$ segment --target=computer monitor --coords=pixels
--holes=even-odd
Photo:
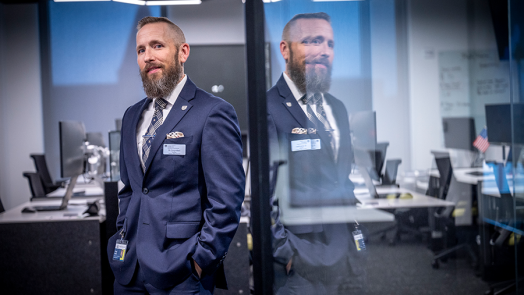
[[[515,144],[524,144],[524,104],[494,104],[485,106],[486,120],[488,139],[489,143],[511,145],[513,138]],[[513,129],[514,139],[512,135],[512,123],[514,127]],[[513,110],[513,116],[511,115]]]
[[[60,155],[61,177],[64,178],[74,177],[83,174],[84,170],[84,159],[86,134],[84,125],[82,122],[72,121],[59,121],[60,145]]]
[[[475,128],[474,119],[470,117],[455,117],[451,118],[442,118],[445,147],[448,148],[453,149],[470,150],[475,151],[473,144],[475,140],[476,136]]]
[[[358,112],[351,115],[350,124],[351,135],[353,147],[355,151],[361,151],[355,153],[355,157],[360,157],[361,165],[366,162],[366,167],[371,178],[378,181],[381,177],[387,150],[389,143],[385,142],[377,143],[376,120],[376,113],[373,111],[364,111],[362,112]]]
[[[35,211],[55,211],[67,209],[67,205],[73,194],[73,190],[76,184],[78,176],[82,174],[84,170],[84,144],[86,136],[85,132],[85,128],[82,122],[70,121],[60,121],[59,124],[60,148],[60,156],[61,178],[70,178],[70,181],[63,199],[61,205],[55,206],[36,206],[31,208],[25,207],[22,212],[27,212],[24,210]]]
[[[375,150],[377,142],[376,121],[376,113],[373,111],[361,111],[363,112],[358,112],[351,115],[350,124],[350,130],[352,139],[352,143],[355,148],[366,150]]]
[[[73,190],[79,175],[83,174],[84,170],[84,165],[85,159],[84,155],[85,151],[85,142],[86,136],[84,124],[82,122],[72,121],[59,121],[60,147],[60,155],[61,177],[64,178],[71,178],[61,205],[58,210],[66,209],[69,199],[73,196]]]

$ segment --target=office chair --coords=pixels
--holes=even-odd
[[[389,142],[379,142],[381,143],[376,143],[375,148],[374,150],[370,150],[368,151],[373,163],[371,166],[372,167],[369,172],[372,179],[378,181],[379,181],[383,178],[382,171],[383,168],[388,146],[389,146]]]
[[[393,225],[384,229],[371,233],[370,235],[382,234],[381,239],[386,239],[388,232],[393,232],[393,238],[389,239],[389,244],[393,246],[401,238],[401,234],[405,233],[414,235],[420,238],[424,238],[426,234],[419,230],[419,225],[414,223],[422,218],[419,218],[420,212],[428,212],[424,209],[396,209],[391,212],[395,215],[396,223]],[[398,168],[402,161],[399,159],[386,160],[386,170],[382,178],[382,185],[396,185],[396,180]],[[423,216],[425,216],[427,221],[427,213]]]
[[[382,184],[385,185],[396,185],[396,181],[398,169],[398,166],[402,163],[402,159],[391,159],[386,161],[386,166],[385,171],[382,177]]]
[[[30,188],[32,196],[32,198],[39,197],[45,197],[46,195],[41,178],[40,174],[36,172],[25,172],[24,171],[23,176],[27,178]]]
[[[36,170],[40,176],[40,177],[44,191],[44,195],[54,191],[59,188],[63,186],[63,182],[53,182],[50,174],[48,168],[45,157],[45,155],[41,154],[32,154],[29,156],[33,159],[35,166]]]
[[[435,159],[440,176],[438,189],[428,188],[428,193],[432,193],[436,192],[438,194],[435,197],[445,200],[447,197],[453,178],[453,170],[450,158],[448,157],[436,157]],[[439,212],[435,212],[435,223],[435,227],[445,232],[443,236],[444,240],[444,246],[447,247],[448,243],[448,236],[455,232],[455,224],[453,216],[454,207],[446,207]],[[474,266],[476,266],[478,260],[470,244],[466,241],[450,248],[442,251],[434,256],[432,263],[432,267],[435,269],[439,269],[439,260],[445,261],[450,255],[464,248],[470,257]],[[466,233],[464,236],[468,236],[465,228],[462,232]],[[456,236],[460,235],[458,232]],[[461,230],[457,229],[460,233]]]

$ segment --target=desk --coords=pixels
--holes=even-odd
[[[285,198],[280,200],[281,220],[284,225],[316,224],[323,223],[344,223],[357,221],[362,223],[367,222],[394,222],[394,215],[378,209],[413,208],[425,208],[448,207],[454,206],[453,202],[446,201],[431,197],[401,188],[392,189],[380,187],[376,189],[378,193],[411,193],[414,199],[377,199],[371,198],[366,188],[355,188],[355,196],[363,203],[356,206],[334,206],[303,208],[298,208],[290,207]]]
[[[493,173],[491,168],[486,166],[487,167],[461,168],[453,168],[453,175],[459,182],[468,184],[475,185],[480,181],[489,180],[495,180]],[[429,175],[438,178],[440,178],[439,170],[435,169],[429,170]],[[485,173],[482,175],[472,175],[469,173]]]
[[[378,187],[376,192],[380,194],[393,193],[409,193],[413,195],[413,199],[377,199],[371,198],[367,189],[363,188],[355,189],[355,194],[362,203],[360,207],[365,208],[387,209],[406,208],[418,208],[425,207],[429,208],[434,207],[450,207],[456,205],[452,202],[443,200],[418,193],[402,188],[393,189],[389,188]]]
[[[105,222],[104,211],[100,212],[102,216],[79,218],[86,208],[86,201],[91,201],[95,198],[77,199],[70,204],[66,210],[58,211],[30,213],[20,213],[25,206],[44,205],[59,205],[62,200],[56,199],[26,203],[0,214],[0,235],[2,239],[0,246],[0,289],[7,294],[102,294],[104,275],[102,253],[105,254]],[[85,205],[73,205],[81,202]]]
[[[97,197],[95,196],[103,197],[104,193],[104,189],[97,184],[93,183],[77,183],[73,189],[73,193],[85,192],[85,194],[80,198],[85,197]],[[66,188],[60,188],[46,195],[46,197],[61,197],[65,196]],[[76,198],[78,197],[74,196],[72,197]]]

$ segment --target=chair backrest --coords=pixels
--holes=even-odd
[[[402,163],[402,159],[391,159],[386,161],[386,166],[384,175],[382,180],[382,184],[388,185],[392,185],[396,184],[397,173],[398,171],[398,166]]]
[[[53,185],[53,181],[49,172],[48,168],[44,154],[31,154],[30,156],[33,160],[35,165],[36,171],[39,173],[44,185]]]
[[[451,161],[449,157],[444,157],[440,158],[435,159],[440,176],[439,181],[439,191],[438,198],[445,200],[449,190],[449,186],[450,186],[453,173],[453,170],[451,165]]]
[[[43,186],[41,178],[40,173],[34,172],[25,172],[24,171],[23,176],[27,178],[30,188],[32,195],[32,197],[45,197],[46,194]]]

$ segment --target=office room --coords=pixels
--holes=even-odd
[[[242,165],[246,183],[243,202],[235,210],[238,221],[225,244],[230,247],[217,262],[227,280],[228,291],[211,284],[217,294],[524,294],[522,247],[524,194],[522,187],[524,154],[520,146],[524,143],[522,95],[522,18],[524,7],[520,1],[470,0],[375,0],[353,1],[280,0],[205,0],[175,5],[137,1],[86,1],[78,2],[1,0],[0,13],[0,135],[4,140],[0,147],[0,198],[4,213],[0,213],[0,291],[7,294],[125,294],[115,287],[114,259],[115,235],[123,227],[118,205],[118,191],[131,183],[121,176],[120,146],[127,124],[121,121],[127,109],[147,97],[137,63],[137,23],[146,16],[166,17],[183,31],[190,52],[183,69],[189,82],[232,105],[236,113],[237,146],[243,145]],[[164,294],[190,280],[201,286],[220,272],[209,266],[199,273],[194,258],[163,287]],[[155,281],[166,274],[147,274],[149,263],[139,252],[136,271]],[[167,221],[163,247],[177,247],[183,241],[173,238]],[[142,187],[137,195],[152,202],[159,193]],[[74,160],[67,139],[69,135],[81,143]],[[60,208],[50,212],[20,212],[49,204]],[[205,244],[206,218],[193,238]],[[191,103],[177,108],[189,115],[197,110]],[[227,152],[240,151],[231,142]],[[46,177],[38,163],[44,158]],[[212,292],[202,287],[199,294]]]

